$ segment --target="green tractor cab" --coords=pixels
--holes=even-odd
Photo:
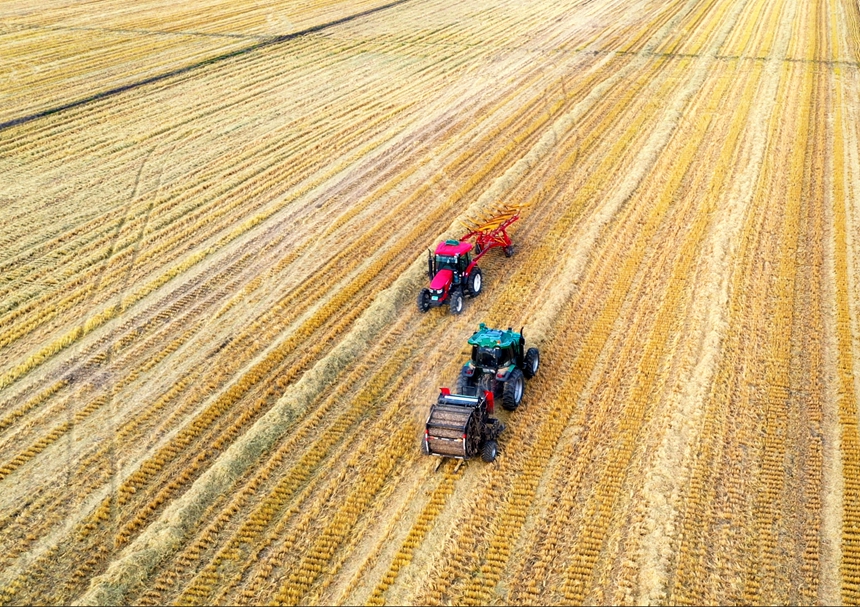
[[[492,329],[481,323],[478,329],[467,342],[472,346],[471,359],[463,366],[459,379],[458,390],[460,394],[473,395],[487,391],[501,398],[502,407],[513,412],[519,405],[524,392],[525,381],[535,376],[540,364],[539,352],[537,348],[526,348],[522,330],[518,333],[509,328],[506,330]]]

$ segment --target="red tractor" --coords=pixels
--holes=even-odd
[[[507,258],[513,255],[513,247],[506,231],[509,226],[519,218],[519,210],[507,210],[475,227],[458,240],[449,240],[439,243],[433,256],[428,250],[428,275],[431,284],[419,293],[417,304],[420,311],[425,312],[431,308],[441,306],[447,302],[452,314],[461,314],[464,296],[475,297],[482,291],[483,282],[481,270],[477,266],[478,260],[492,248],[502,247]],[[474,239],[474,244],[468,240]]]

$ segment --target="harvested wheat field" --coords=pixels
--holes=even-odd
[[[86,1],[1,1],[0,15],[0,603],[161,604],[860,603],[860,9],[856,0],[307,0]],[[496,462],[442,460],[420,454],[425,417],[441,386],[454,386],[478,323],[520,329],[541,351],[541,368],[517,412],[497,411],[506,426]],[[415,298],[426,282],[426,250],[502,204],[521,209],[512,259],[492,250],[481,260],[485,289],[456,316],[445,308],[419,313]]]

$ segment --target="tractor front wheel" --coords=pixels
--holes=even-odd
[[[537,348],[528,348],[524,361],[524,367],[523,371],[526,379],[530,379],[536,375],[538,370],[540,361],[539,358],[539,352]]]
[[[425,288],[418,294],[417,304],[419,311],[423,313],[428,311],[430,308],[430,297],[431,297],[429,289]]]
[[[491,463],[496,459],[498,453],[498,449],[496,441],[490,440],[485,443],[483,447],[482,454],[482,458],[484,462]]]
[[[463,298],[462,293],[458,290],[450,292],[449,297],[450,301],[449,304],[451,313],[455,315],[459,315],[463,310]]]
[[[502,406],[507,410],[512,411],[516,410],[522,400],[524,384],[524,377],[522,371],[518,369],[514,369],[505,383],[503,389]]]
[[[482,274],[479,268],[475,267],[470,275],[468,279],[468,287],[469,293],[471,297],[477,297],[482,289]]]

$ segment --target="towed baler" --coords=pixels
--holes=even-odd
[[[492,392],[479,393],[473,396],[453,394],[446,388],[442,388],[436,403],[431,408],[426,424],[422,447],[425,454],[455,458],[464,460],[480,455],[485,462],[493,462],[498,452],[498,436],[504,429],[504,425],[497,419],[492,417],[494,410],[494,401]]]

